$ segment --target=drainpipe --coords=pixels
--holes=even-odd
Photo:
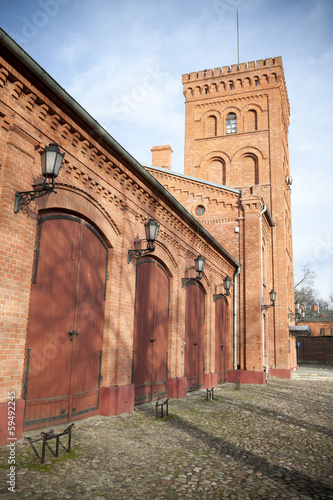
[[[238,294],[238,290],[237,286],[238,282],[238,277],[240,273],[240,266],[238,266],[237,269],[234,274],[234,278],[233,301],[233,314],[234,318],[233,325],[233,366],[234,370],[237,370],[237,365],[238,367],[237,360],[238,362],[237,349],[237,331],[238,315],[237,310]]]
[[[262,239],[262,235],[263,231],[262,226],[262,215],[266,212],[267,208],[267,204],[264,204],[264,207],[262,211],[261,211],[259,215],[260,219],[260,245],[261,267],[261,284],[262,302],[262,306],[264,305],[264,287],[263,266],[263,258]],[[262,348],[263,362],[263,366],[266,372],[266,378],[268,375],[268,365],[265,364],[265,341],[264,320],[264,308],[262,307]]]

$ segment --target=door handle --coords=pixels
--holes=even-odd
[[[67,332],[69,333],[67,334],[69,334],[71,338],[70,340],[72,341],[73,336],[76,336],[74,335],[78,336],[79,334],[77,331],[71,330]]]

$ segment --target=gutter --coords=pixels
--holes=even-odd
[[[199,224],[201,235],[234,267],[239,267],[239,264],[213,237],[165,188],[132,156],[83,108],[35,61],[0,27],[0,42],[13,54],[37,77],[48,87],[88,125],[92,131],[96,132],[99,136],[129,164],[160,197],[165,199],[171,204],[187,223],[197,231]]]

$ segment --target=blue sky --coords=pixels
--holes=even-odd
[[[116,0],[0,0],[0,26],[11,36],[63,87],[138,160],[144,163],[151,163],[151,146],[169,144],[173,147],[172,169],[183,173],[184,135],[184,98],[182,92],[181,74],[237,63],[236,8],[239,12],[240,34],[240,63],[282,55],[291,109],[289,145],[292,187],[293,232],[295,271],[296,276],[303,265],[309,264],[317,274],[315,287],[325,299],[333,288],[333,170],[331,148],[333,133],[332,81],[333,77],[333,1],[327,0]]]

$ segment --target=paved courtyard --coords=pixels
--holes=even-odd
[[[333,499],[333,439],[332,400],[333,378],[321,380],[272,380],[265,386],[241,385],[239,389],[233,384],[226,384],[216,389],[214,401],[206,401],[206,390],[195,392],[180,400],[170,400],[169,417],[155,421],[155,403],[138,406],[133,413],[110,417],[94,417],[75,423],[73,434],[73,450],[69,456],[62,450],[57,460],[48,450],[45,465],[40,465],[31,448],[22,440],[16,446],[16,476],[15,493],[7,491],[8,451],[4,448],[0,449],[0,494],[1,498],[62,499],[240,499]],[[24,435],[37,437],[41,431],[32,431]]]

